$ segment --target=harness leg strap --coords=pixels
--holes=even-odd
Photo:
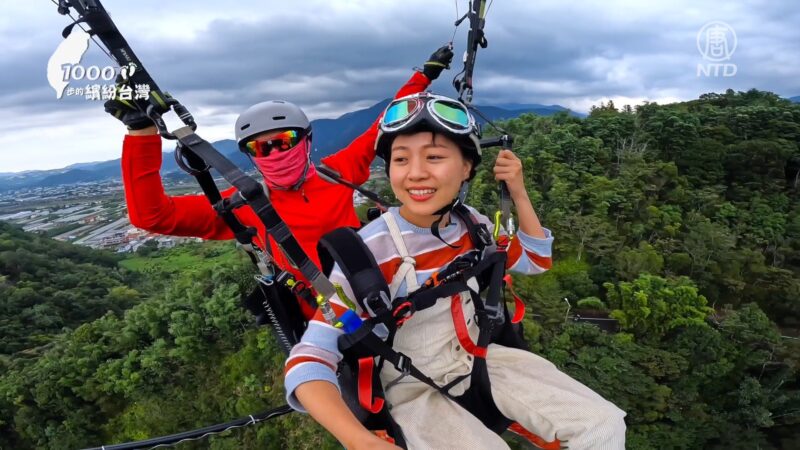
[[[382,410],[385,403],[384,399],[379,397],[373,397],[373,376],[374,360],[371,356],[358,359],[358,396],[360,405],[366,410],[375,415]]]

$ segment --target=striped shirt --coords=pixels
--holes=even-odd
[[[338,349],[338,337],[344,332],[328,324],[322,316],[322,312],[318,310],[299,343],[292,350],[285,366],[285,386],[289,405],[299,411],[304,411],[293,391],[301,384],[309,381],[324,380],[337,386],[336,368],[342,356]],[[450,247],[434,236],[429,229],[413,225],[400,216],[399,208],[391,208],[386,214],[392,214],[396,220],[409,253],[416,262],[415,268],[418,285],[422,285],[436,272],[441,270],[457,257],[475,248],[470,238],[466,225],[455,219],[440,231],[441,237]],[[545,238],[537,238],[518,232],[508,247],[507,270],[523,274],[539,274],[549,269],[552,263],[551,254],[553,238],[549,230],[545,229]],[[385,220],[381,218],[374,220],[358,232],[374,256],[387,283],[391,283],[402,262],[402,258],[395,245]],[[331,281],[342,285],[343,290],[349,298],[355,299],[349,283],[337,265],[330,275]],[[469,206],[471,213],[492,232],[495,225],[487,218]],[[342,314],[347,308],[339,298],[335,296],[330,301],[337,316]],[[406,280],[399,285],[396,297],[407,296]],[[487,251],[495,251],[490,246]]]

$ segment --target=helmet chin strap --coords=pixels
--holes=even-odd
[[[463,181],[458,194],[451,202],[432,214],[440,216],[432,223],[430,230],[432,234],[450,248],[458,248],[461,246],[455,246],[448,243],[441,237],[439,230],[440,225],[445,216],[451,211],[456,204],[464,202],[469,186],[469,181]]]

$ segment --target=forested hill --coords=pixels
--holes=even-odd
[[[35,353],[36,348],[48,343],[54,335],[62,332],[62,328],[74,328],[83,323],[98,318],[109,311],[120,312],[130,307],[136,298],[136,292],[127,287],[117,268],[117,262],[120,258],[110,253],[97,251],[84,247],[64,243],[35,234],[27,233],[0,221],[0,337],[0,355],[12,355],[18,352]]]
[[[542,223],[555,234],[554,268],[539,276],[515,277],[514,288],[527,303],[526,334],[532,349],[627,412],[627,448],[638,450],[675,449],[791,449],[800,441],[800,168],[800,107],[765,91],[727,92],[676,104],[617,108],[612,104],[599,105],[585,120],[563,114],[547,117],[528,115],[500,124],[515,136],[514,151],[523,159],[528,190]],[[39,448],[70,449],[148,438],[228,420],[282,404],[282,354],[266,329],[257,329],[237,304],[252,282],[252,269],[244,259],[230,258],[230,248],[204,243],[122,263],[144,275],[135,286],[141,294],[123,314],[102,314],[108,306],[89,307],[93,301],[103,302],[125,282],[121,277],[76,300],[88,322],[64,333],[33,341],[25,336],[47,335],[57,328],[45,322],[14,334],[18,347],[37,350],[0,356],[0,448],[27,449]],[[68,274],[89,266],[115,280],[114,261],[78,248],[69,263],[59,262],[67,248],[4,228],[0,251],[3,257],[1,289],[15,289],[18,315],[41,301],[58,308],[57,292],[36,298],[53,273]],[[338,448],[330,436],[306,417],[296,414],[197,443],[182,444],[185,449],[293,448],[298,449]],[[491,214],[498,206],[498,187],[490,172],[496,149],[487,149],[467,202]],[[619,331],[612,334],[573,319],[576,314],[618,320]],[[103,277],[81,276],[62,288],[84,287],[83,281]],[[29,280],[40,283],[19,294]],[[7,271],[22,264],[26,270]]]
[[[688,276],[713,306],[755,302],[781,325],[796,329],[800,324],[800,112],[800,106],[770,93],[753,90],[745,93],[729,91],[723,94],[707,94],[693,101],[662,106],[654,104],[618,109],[611,103],[594,108],[585,121],[564,115],[548,118],[529,116],[509,122],[507,128],[515,137],[515,150],[525,161],[525,176],[535,205],[543,223],[554,230],[557,261],[584,263],[595,290],[607,281],[632,281],[643,272],[666,277]],[[496,205],[496,189],[487,164],[470,191],[473,204]],[[569,298],[582,298],[589,294],[572,290]]]

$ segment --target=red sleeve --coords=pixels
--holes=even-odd
[[[202,195],[169,196],[165,193],[159,171],[162,163],[161,137],[157,135],[139,136],[126,135],[123,145],[122,160],[122,176],[130,223],[139,228],[155,233],[179,236],[189,236],[215,240],[232,239],[234,235],[217,214],[206,197]]]
[[[343,178],[355,184],[360,185],[367,181],[369,177],[369,167],[375,157],[375,151],[374,147],[378,132],[378,119],[368,129],[345,148],[332,155],[322,159],[322,163],[339,172]],[[415,71],[411,78],[396,92],[394,99],[423,91],[430,85],[431,81],[420,72]]]

